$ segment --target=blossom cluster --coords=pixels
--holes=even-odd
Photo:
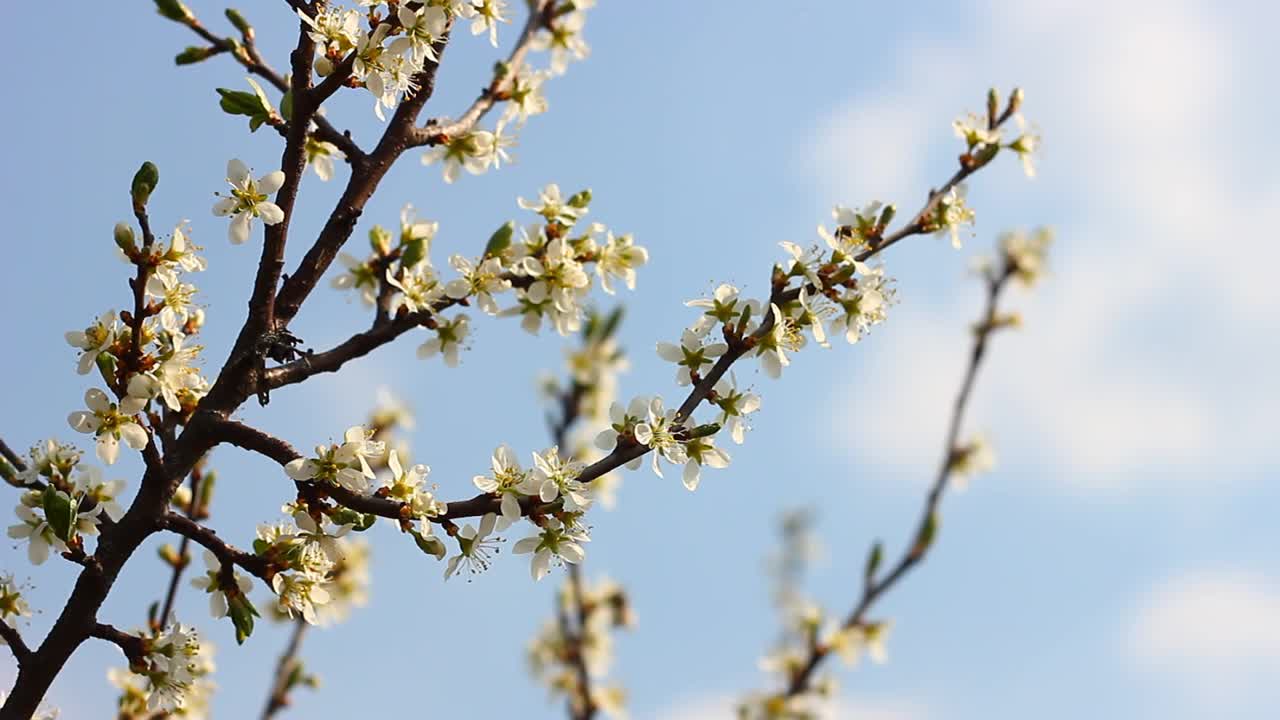
[[[30,449],[28,468],[17,478],[26,488],[14,510],[19,522],[8,528],[8,537],[27,541],[29,561],[38,565],[46,561],[50,553],[84,552],[83,537],[97,535],[104,518],[112,522],[118,521],[124,512],[117,499],[124,486],[123,480],[104,480],[100,468],[80,465],[80,453],[73,447],[51,439]]]
[[[367,547],[362,543],[353,543],[345,537],[357,525],[339,521],[319,513],[315,517],[303,507],[290,505],[284,510],[293,512],[289,520],[260,525],[253,545],[255,553],[268,561],[274,571],[270,585],[276,596],[274,609],[277,614],[290,618],[299,617],[311,624],[329,624],[345,618],[352,605],[364,604],[367,581]]]
[[[621,586],[606,578],[593,585],[583,585],[580,598],[575,596],[576,583],[567,580],[557,595],[558,617],[545,623],[528,645],[526,655],[530,672],[552,695],[565,697],[580,714],[585,697],[576,663],[582,662],[590,679],[589,694],[591,705],[611,717],[625,718],[625,692],[621,686],[601,684],[601,680],[608,675],[613,661],[613,630],[633,628],[635,619],[627,594]]]
[[[155,634],[142,636],[143,656],[132,663],[129,669],[114,668],[108,672],[108,678],[121,692],[117,704],[118,718],[133,720],[155,717],[158,713],[168,717],[202,720],[209,716],[209,701],[215,687],[209,676],[214,670],[212,645],[201,639],[194,628],[175,622]]]
[[[203,348],[189,341],[204,326],[205,311],[193,301],[197,288],[186,280],[189,273],[204,271],[207,265],[188,238],[189,230],[180,223],[174,230],[167,246],[145,243],[138,248],[132,228],[120,222],[114,235],[123,257],[140,268],[138,273],[145,279],[143,317],[108,310],[82,330],[66,332],[66,341],[80,352],[76,370],[83,376],[96,369],[112,394],[90,387],[84,395],[86,409],[69,414],[68,422],[74,430],[95,436],[97,457],[109,465],[118,459],[120,441],[136,451],[148,445],[149,435],[143,424],[144,412],[153,400],[179,418],[190,413],[211,385],[194,364]]]
[[[517,239],[514,222],[505,224],[496,231],[478,259],[455,254],[448,262],[458,276],[447,280],[440,275],[429,254],[439,224],[419,219],[411,204],[402,210],[398,237],[378,225],[370,231],[371,254],[365,261],[344,253],[338,257],[346,269],[332,280],[334,288],[356,290],[366,305],[380,305],[392,316],[415,315],[433,335],[418,347],[419,357],[442,356],[447,366],[456,366],[470,334],[470,317],[463,312],[448,317],[443,310],[458,304],[473,305],[487,315],[520,316],[523,329],[536,335],[545,320],[563,335],[581,330],[588,315],[585,303],[594,281],[587,268],[594,263],[595,275],[606,292],[613,293],[618,279],[632,290],[636,281],[636,268],[648,262],[648,252],[628,235],[616,235],[598,223],[591,223],[579,233],[575,226],[588,211],[592,194],[585,190],[565,198],[556,184],[544,187],[537,201],[518,200],[521,207],[537,213],[542,220],[523,229]],[[496,298],[511,291],[516,304],[503,309]]]
[[[552,5],[551,12],[542,13],[539,27],[530,44],[530,50],[550,52],[550,67],[537,70],[524,63],[515,69],[503,63],[497,64],[493,83],[487,91],[494,99],[506,102],[505,109],[492,130],[471,128],[451,136],[439,136],[422,156],[423,165],[441,164],[444,182],[453,183],[464,169],[471,174],[481,174],[512,160],[508,149],[516,144],[515,137],[505,132],[508,126],[522,127],[529,117],[546,112],[549,106],[542,89],[548,79],[565,73],[570,60],[583,60],[589,53],[589,48],[582,36],[586,17],[585,10],[594,5],[594,0],[574,0],[559,6]],[[506,21],[504,0],[453,0],[442,5],[455,17],[472,17],[472,34],[489,31],[491,40],[496,44],[496,21]],[[392,41],[391,49],[404,44],[404,38]],[[432,17],[439,20],[439,13],[431,12]],[[531,12],[540,11],[531,5]],[[432,3],[428,3],[426,10],[430,11]]]

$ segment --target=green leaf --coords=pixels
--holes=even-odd
[[[243,644],[246,639],[251,636],[254,628],[254,618],[261,616],[246,596],[238,592],[228,594],[228,614],[231,618],[236,631],[236,638],[237,644]]]
[[[610,313],[605,323],[602,334],[602,339],[608,339],[614,335],[623,317],[624,311],[623,306],[619,305]]]
[[[401,258],[401,263],[404,268],[411,268],[423,260],[425,256],[425,238],[418,238],[405,243]]]
[[[67,494],[59,491],[51,484],[46,486],[42,499],[42,503],[48,525],[53,531],[56,537],[64,541],[70,541],[74,533],[74,521],[77,511],[77,506]]]
[[[424,553],[435,556],[438,560],[442,560],[446,553],[446,548],[441,540],[432,535],[424,535],[415,530],[411,530],[410,532],[414,538],[416,544]]]
[[[581,209],[587,207],[590,203],[592,199],[592,193],[590,189],[585,189],[576,193],[570,197],[567,204],[572,207]]]
[[[285,92],[281,100],[280,111],[282,117],[287,121],[292,120],[293,100],[292,90],[290,90]]]
[[[510,246],[515,229],[515,225],[514,221],[508,221],[501,226],[492,234],[487,243],[484,252],[485,256],[496,256]]]
[[[158,185],[158,166],[148,161],[143,163],[135,174],[131,182],[131,195],[135,208],[139,209],[145,207],[151,194]]]

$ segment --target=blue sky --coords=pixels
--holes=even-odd
[[[634,363],[621,393],[683,397],[652,344],[674,339],[691,318],[681,303],[727,280],[759,295],[782,239],[808,243],[831,206],[881,199],[912,209],[949,174],[958,148],[949,121],[981,106],[987,86],[1026,87],[1025,113],[1045,135],[1040,177],[1029,183],[1010,159],[982,173],[970,186],[979,225],[962,254],[931,238],[914,238],[885,257],[902,301],[864,344],[804,352],[778,382],[745,365],[738,375],[764,395],[764,408],[729,470],[708,473],[696,494],[645,471],[627,475],[618,511],[596,514],[587,575],[608,575],[630,588],[641,625],[619,640],[615,676],[631,689],[633,716],[642,720],[727,719],[729,700],[768,681],[755,667],[776,632],[761,561],[774,544],[773,520],[784,507],[815,505],[829,559],[812,577],[812,597],[840,614],[852,603],[863,551],[875,537],[901,547],[939,452],[945,411],[963,364],[965,329],[981,299],[964,268],[1002,229],[1047,224],[1058,230],[1051,277],[1033,294],[1013,294],[1028,328],[997,338],[968,427],[991,434],[1002,465],[947,502],[937,552],[880,607],[895,623],[888,664],[838,672],[843,689],[834,716],[878,719],[1270,716],[1280,697],[1280,568],[1276,563],[1277,381],[1272,366],[1280,344],[1272,210],[1280,196],[1277,102],[1269,95],[1277,10],[1260,3],[1114,1],[1104,14],[1068,1],[929,3],[909,11],[847,3],[604,3],[587,20],[593,56],[547,86],[552,112],[529,121],[512,167],[447,186],[410,156],[389,177],[360,222],[392,224],[405,201],[442,224],[434,256],[474,253],[495,225],[521,215],[514,201],[550,182],[594,189],[593,218],[636,236],[651,251],[621,335]],[[43,32],[14,33],[12,57],[40,59],[0,121],[10,149],[1,181],[10,225],[4,301],[8,349],[0,362],[9,381],[0,435],[19,448],[51,435],[73,440],[65,419],[86,389],[61,335],[125,299],[125,267],[114,261],[109,229],[128,214],[127,179],[144,158],[162,169],[151,216],[160,228],[188,217],[211,266],[201,279],[213,363],[241,323],[257,247],[231,246],[209,209],[230,156],[267,170],[279,159],[278,137],[218,112],[213,87],[244,87],[243,73],[224,58],[180,70],[169,59],[192,39],[137,1],[95,18],[75,14],[58,25],[56,50]],[[560,717],[523,671],[523,646],[550,611],[555,579],[532,585],[524,561],[504,556],[475,582],[441,582],[441,566],[386,528],[375,536],[372,601],[345,625],[310,637],[305,657],[325,683],[321,693],[297,693],[295,717],[339,717],[428,706],[439,716]],[[494,446],[507,441],[525,455],[547,443],[532,383],[540,370],[558,370],[563,344],[555,335],[530,338],[510,321],[477,318],[475,342],[456,371],[415,359],[408,341],[276,395],[269,409],[246,406],[241,416],[305,448],[362,419],[380,385],[397,389],[419,414],[411,445],[447,498],[468,497]],[[179,617],[202,624],[219,648],[217,717],[245,717],[259,709],[284,632],[267,627],[238,649],[227,624],[208,623],[202,598],[186,593]],[[222,478],[213,521],[221,535],[243,546],[291,492],[272,463],[223,447],[212,458]],[[104,669],[122,663],[116,648],[85,644],[50,693],[68,718],[105,716],[113,697]],[[494,50],[462,36],[450,47],[426,116],[457,114],[485,81]],[[74,565],[52,561],[36,571],[6,542],[0,565],[35,584],[28,639],[42,636],[74,580]],[[368,322],[363,308],[324,288],[291,327],[313,347],[329,347]],[[128,564],[100,619],[132,627],[163,588],[163,569],[148,551]],[[301,255],[340,189],[308,175],[291,238],[290,265]],[[292,25],[282,2],[249,11],[268,56],[282,68]],[[368,146],[379,129],[365,94],[349,92],[328,113]],[[36,27],[48,13],[11,4],[1,11],[10,27]],[[196,14],[217,26],[222,5],[192,1]],[[112,468],[136,487],[136,456]]]

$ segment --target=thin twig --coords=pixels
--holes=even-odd
[[[174,566],[159,617],[159,626],[162,628],[166,626],[176,599],[177,592],[182,575],[191,562],[188,553],[191,538],[183,534],[177,550],[177,562]],[[191,499],[187,506],[184,510],[188,518],[194,520],[199,502],[202,473],[197,465],[190,474]]]
[[[252,39],[242,37],[240,45],[244,53],[236,52],[237,43],[229,38],[220,38],[208,30],[196,20],[185,23],[194,32],[209,43],[215,50],[228,53],[248,71],[264,79],[277,90],[284,94],[291,89],[285,79],[264,61]],[[352,138],[349,131],[338,131],[325,117],[317,115],[310,120],[316,125],[316,134],[319,139],[335,144],[344,154],[347,162],[354,164],[364,158],[364,153]]]
[[[843,623],[843,630],[866,625],[866,615],[876,601],[893,587],[927,555],[930,545],[926,539],[927,528],[936,522],[936,513],[953,471],[963,418],[976,381],[977,375],[986,353],[988,339],[997,327],[995,321],[999,297],[1012,274],[1012,268],[1007,265],[998,276],[987,279],[987,298],[981,321],[975,326],[973,342],[963,380],[953,404],[941,463],[925,499],[919,520],[911,540],[891,570],[878,580],[871,576],[867,578],[860,599]],[[831,652],[831,647],[816,642],[811,644],[804,664],[792,676],[784,693],[789,697],[809,691],[813,674],[819,665]]]
[[[572,625],[565,621],[563,609],[561,613],[561,626],[565,641],[570,647],[569,657],[577,680],[578,702],[570,700],[568,710],[571,720],[593,720],[598,710],[593,697],[590,672],[587,666],[584,649],[584,644],[589,613],[584,601],[584,594],[580,564],[569,564],[570,607],[574,616]]]
[[[289,705],[289,693],[292,688],[290,681],[300,663],[298,657],[305,634],[309,626],[304,619],[298,618],[293,621],[293,627],[288,644],[278,660],[267,702],[262,714],[262,720],[269,720],[278,712]]]
[[[162,516],[156,523],[157,528],[171,531],[189,539],[209,550],[219,559],[224,566],[230,564],[238,566],[265,581],[269,581],[274,573],[268,560],[256,554],[242,551],[226,543],[212,530],[180,514],[169,512]]]

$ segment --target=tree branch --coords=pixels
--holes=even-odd
[[[25,663],[32,653],[17,629],[7,624],[6,622],[0,621],[0,636],[9,647],[16,661],[20,666]]]
[[[110,625],[101,623],[94,623],[89,632],[89,636],[110,642],[118,646],[131,664],[143,662],[145,654],[144,642],[139,636],[125,633]]]
[[[224,542],[213,530],[179,514],[170,512],[165,514],[156,521],[156,528],[171,531],[193,541],[212,552],[224,565],[236,565],[262,580],[269,582],[274,574],[272,567],[266,559],[255,554],[242,551]]]
[[[922,561],[928,551],[932,538],[927,538],[928,528],[936,523],[936,513],[953,472],[963,417],[973,390],[979,369],[985,356],[989,337],[998,326],[995,321],[999,298],[1014,270],[1007,263],[998,276],[988,278],[986,305],[980,322],[974,329],[974,338],[962,384],[954,400],[945,442],[943,457],[934,480],[927,495],[911,541],[891,570],[878,581],[872,575],[867,578],[860,600],[844,621],[842,629],[865,626],[867,614],[877,599],[889,591],[915,566]],[[831,648],[815,642],[810,645],[809,654],[801,668],[790,679],[784,696],[793,697],[809,690],[813,674],[824,658],[830,654]]]

